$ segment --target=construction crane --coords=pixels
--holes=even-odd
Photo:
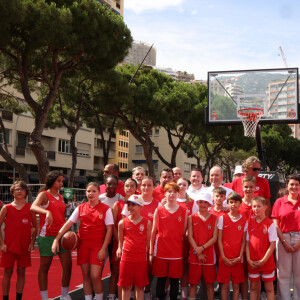
[[[281,46],[279,48],[280,53],[279,56],[280,54],[282,58],[286,68],[288,68],[288,66],[287,61]]]

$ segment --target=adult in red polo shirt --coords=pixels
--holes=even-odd
[[[109,164],[105,166],[103,175],[104,179],[109,175],[114,175],[118,177],[119,177],[119,167],[115,164]],[[120,179],[118,182],[118,185],[115,192],[125,197],[124,186],[123,182]],[[106,192],[106,188],[105,184],[104,184],[100,186],[100,190],[101,194],[107,193]]]
[[[168,168],[165,168],[161,170],[160,177],[160,184],[157,186],[155,188],[153,192],[153,198],[158,200],[160,201],[165,198],[164,189],[165,185],[170,182],[174,182],[174,174],[172,169]]]
[[[286,182],[289,194],[276,200],[273,207],[271,215],[276,226],[279,240],[277,242],[276,252],[278,276],[277,281],[277,298],[280,300],[290,299],[290,278],[293,277],[293,299],[300,299],[300,267],[299,269],[300,261],[300,197],[299,193],[300,189],[300,174],[293,174],[288,176]]]
[[[242,170],[245,174],[245,175],[234,180],[232,184],[232,189],[241,195],[242,199],[244,196],[243,188],[242,183],[242,181],[245,176],[253,176],[256,178],[256,188],[254,193],[254,197],[259,196],[264,197],[268,206],[268,208],[266,214],[268,216],[270,216],[271,209],[270,202],[270,197],[271,197],[269,185],[268,181],[264,178],[258,176],[258,174],[261,169],[261,165],[260,161],[257,157],[253,156],[252,156],[248,158],[247,158],[243,164],[242,166]]]

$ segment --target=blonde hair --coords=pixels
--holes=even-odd
[[[257,182],[255,177],[254,176],[250,176],[249,175],[245,176],[242,180],[242,184],[244,184],[246,182],[251,182],[255,183],[255,186]]]
[[[264,206],[268,204],[266,204],[266,199],[265,198],[260,196],[257,196],[253,198],[252,201],[253,202],[254,201],[261,202]]]

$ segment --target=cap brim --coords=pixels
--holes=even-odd
[[[127,203],[128,201],[140,206],[142,206],[140,204],[132,200],[129,200],[128,198]]]

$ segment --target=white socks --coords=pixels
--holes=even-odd
[[[42,300],[48,300],[48,290],[43,290],[45,291],[40,291],[41,297]]]
[[[61,287],[61,295],[64,297],[68,296],[69,291],[69,287]]]

